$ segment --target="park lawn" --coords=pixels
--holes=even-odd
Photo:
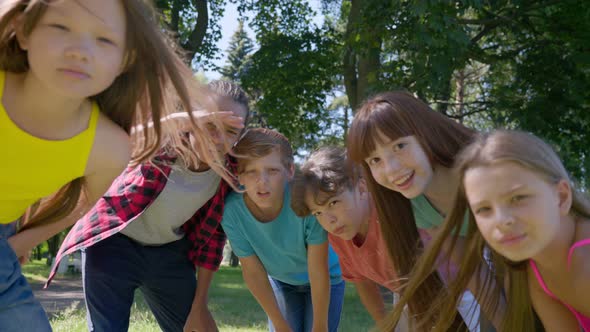
[[[240,268],[221,267],[214,279],[210,291],[210,297],[209,306],[221,332],[260,332],[267,331],[267,319],[262,309],[246,288],[242,278]],[[370,317],[364,308],[352,285],[348,284],[346,288],[343,312],[339,330],[343,332],[350,332],[369,331],[373,325]],[[140,293],[138,291],[132,310],[129,331],[154,332],[160,331],[159,327]],[[55,332],[79,332],[87,331],[85,310],[66,310],[50,321]],[[33,261],[23,266],[23,273],[31,282],[44,282],[48,274],[48,268],[43,261]]]

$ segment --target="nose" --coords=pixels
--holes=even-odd
[[[268,173],[266,172],[261,172],[257,178],[257,184],[258,182],[263,183],[267,183],[268,179]]]
[[[78,37],[73,37],[70,43],[65,50],[65,56],[70,59],[73,59],[78,61],[85,62],[91,58],[92,54],[92,44],[89,37],[83,36],[76,36]]]
[[[396,176],[397,176],[400,165],[399,161],[394,157],[388,157],[384,159],[384,171],[389,181],[392,182],[394,181]]]
[[[496,225],[502,230],[509,230],[514,225],[515,221],[515,219],[513,215],[508,208],[497,208],[495,213]]]
[[[325,219],[328,224],[332,224],[336,222],[337,220],[336,216],[334,214],[327,212],[328,213],[324,213],[324,215],[323,215]]]

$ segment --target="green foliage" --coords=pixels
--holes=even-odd
[[[333,82],[333,77],[338,74],[338,59],[336,51],[336,45],[333,40],[326,38],[323,31],[318,29],[311,31],[305,31],[292,36],[280,32],[270,33],[260,40],[260,49],[252,55],[250,74],[242,79],[243,86],[248,90],[258,90],[262,92],[256,103],[258,112],[264,116],[268,126],[278,130],[287,136],[296,148],[309,147],[309,143],[314,141],[323,136],[325,128],[329,128],[333,119],[326,106],[326,98],[331,89]]]
[[[250,57],[254,47],[253,41],[248,36],[245,30],[243,21],[240,21],[238,28],[231,38],[227,52],[227,65],[219,70],[223,77],[240,84],[242,77],[247,76],[250,68]]]
[[[221,30],[219,22],[223,16],[225,4],[225,0],[212,0],[204,1],[204,6],[196,6],[203,0],[156,0],[155,5],[162,13],[163,25],[167,27],[168,29],[177,33],[179,42],[187,52],[192,63],[198,68],[213,68],[212,60],[219,59],[219,50],[217,43],[221,37]],[[204,18],[207,18],[202,26],[198,26],[197,22],[200,15]],[[202,8],[200,13],[197,8]]]
[[[409,90],[428,102],[438,111],[480,130],[501,126],[529,130],[554,143],[560,151],[569,169],[578,177],[586,176],[590,161],[584,151],[588,136],[590,121],[589,102],[590,98],[590,2],[570,0],[560,1],[549,0],[485,1],[478,0],[442,1],[320,0],[320,14],[313,11],[309,0],[229,0],[237,5],[242,17],[255,32],[255,42],[259,48],[252,55],[247,66],[237,66],[249,48],[236,43],[229,60],[244,86],[254,97],[257,113],[272,127],[285,133],[293,142],[296,148],[308,149],[321,141],[339,140],[349,123],[344,111],[353,110],[368,96],[380,91],[395,89]],[[192,27],[190,6],[197,1],[179,0],[159,0],[158,5],[173,19],[173,8],[182,7],[181,41]],[[348,98],[348,108],[330,109],[329,104],[343,90]],[[221,13],[224,0],[209,1],[212,13]],[[214,28],[219,16],[211,14],[210,24]],[[204,49],[200,54],[207,58],[213,55]],[[211,41],[218,36],[212,27]]]

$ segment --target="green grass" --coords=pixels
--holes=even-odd
[[[222,267],[215,276],[210,291],[209,306],[220,330],[224,332],[258,332],[267,331],[267,318],[262,309],[250,293],[243,282],[240,268]],[[346,288],[343,312],[339,331],[350,332],[369,331],[373,325],[372,321],[359,299],[353,286],[349,284]],[[141,294],[137,292],[131,314],[129,331],[154,332],[160,331],[159,327]],[[87,331],[85,310],[66,310],[50,321],[55,332],[68,332]],[[33,261],[23,266],[23,272],[28,279],[35,282],[44,281],[48,273],[48,268],[43,261]]]
[[[50,267],[46,263],[46,259],[36,260],[30,261],[22,267],[22,271],[24,276],[31,282],[45,282],[48,276],[50,271],[49,272]]]

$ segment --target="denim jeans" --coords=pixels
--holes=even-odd
[[[39,302],[35,299],[31,288],[26,279],[22,274],[20,264],[14,252],[8,243],[6,239],[15,233],[15,223],[10,224],[0,224],[0,331],[12,332],[13,331],[41,331],[39,332],[52,331],[47,316]]]
[[[189,239],[183,239],[160,246],[144,246],[122,234],[116,234],[84,250],[82,256],[83,281],[87,311],[87,321],[89,331],[111,332],[128,331],[130,312],[134,299],[135,289],[140,290],[163,331],[172,332],[182,331],[191,308],[196,288],[195,270],[187,255],[190,245]]]
[[[289,324],[293,332],[310,332],[313,324],[313,311],[310,285],[300,285],[300,286],[288,284],[269,277],[270,282],[281,312]],[[330,301],[328,315],[328,331],[333,332],[337,331],[339,325],[343,302],[345,286],[345,281],[332,285],[330,291]],[[274,332],[274,327],[269,318],[269,331]]]

